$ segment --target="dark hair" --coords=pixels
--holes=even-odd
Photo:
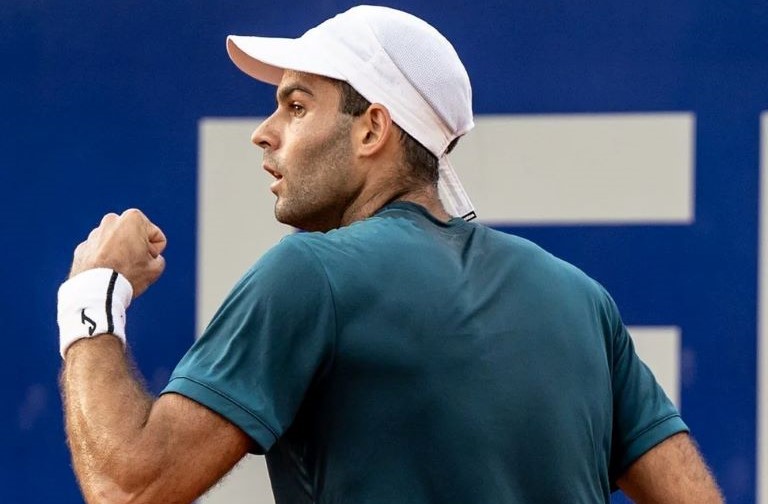
[[[413,176],[417,179],[436,186],[438,179],[438,158],[396,124],[404,154],[404,162],[412,171]],[[367,110],[371,103],[359,93],[346,81],[334,80],[340,92],[340,112],[357,117],[361,115]],[[458,139],[456,139],[448,146],[448,152],[453,149]]]

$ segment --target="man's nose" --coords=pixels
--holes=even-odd
[[[270,117],[264,120],[253,132],[251,136],[251,142],[265,150],[268,149],[275,150],[278,146],[278,137],[272,122],[272,115]]]

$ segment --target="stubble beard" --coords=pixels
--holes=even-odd
[[[351,159],[351,142],[350,138],[351,122],[349,116],[340,116],[332,134],[327,138],[319,140],[308,146],[292,164],[288,171],[291,177],[282,194],[275,203],[275,216],[278,221],[306,231],[326,231],[339,227],[345,211],[353,198],[345,190]],[[277,170],[282,171],[278,163]]]

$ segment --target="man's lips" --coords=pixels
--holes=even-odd
[[[264,170],[266,171],[276,179],[270,186],[271,191],[276,194],[276,188],[280,183],[283,178],[282,174],[280,173],[269,165],[265,163],[263,166]]]
[[[263,169],[269,173],[271,175],[277,179],[281,179],[282,178],[282,174],[281,174],[275,169],[270,165],[266,163],[263,164]]]

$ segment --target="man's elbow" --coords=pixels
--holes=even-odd
[[[115,457],[104,465],[105,470],[97,474],[92,474],[88,485],[83,485],[83,491],[87,504],[145,504],[161,502],[171,504],[184,502],[177,499],[170,499],[162,493],[169,487],[162,481],[163,477],[162,466],[156,461],[151,461],[144,457],[123,456]]]
[[[165,504],[174,504],[191,503],[195,499],[187,500],[179,500],[178,496],[170,498],[166,493],[160,483],[152,482],[146,485],[140,485],[126,486],[113,482],[103,481],[93,486],[89,491],[84,491],[87,504],[155,504],[161,502]]]

